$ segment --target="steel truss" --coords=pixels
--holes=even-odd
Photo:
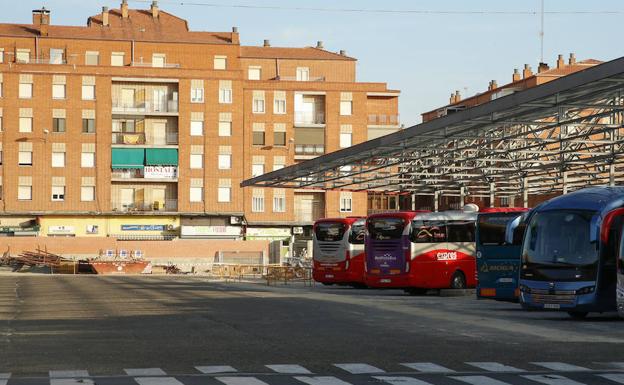
[[[329,189],[434,195],[489,197],[524,197],[525,204],[529,194],[563,193],[591,185],[612,185],[624,182],[624,57],[481,105],[408,128],[399,132],[360,144],[242,182],[241,186]]]

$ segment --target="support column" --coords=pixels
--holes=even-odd
[[[615,186],[615,165],[616,164],[613,163],[609,164],[609,186]]]
[[[462,209],[464,207],[465,203],[465,188],[466,187],[462,186],[460,188],[460,209]]]
[[[522,180],[522,184],[523,202],[523,206],[524,208],[528,208],[529,207],[528,196],[528,179],[527,177],[523,177]]]
[[[563,186],[562,191],[564,195],[568,193],[568,172],[566,171],[562,171],[562,182]]]
[[[416,210],[416,195],[417,194],[413,193],[411,195],[411,209],[412,211]]]
[[[439,193],[440,192],[436,191],[434,193],[434,211],[437,212],[439,211]]]
[[[489,185],[490,190],[489,203],[490,207],[495,207],[495,183],[493,182],[492,181]]]

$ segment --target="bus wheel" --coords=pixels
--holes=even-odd
[[[407,294],[415,296],[418,295],[424,295],[427,293],[427,289],[421,288],[406,288],[408,289],[404,289],[404,290]]]
[[[585,319],[588,314],[588,312],[578,311],[569,311],[568,314],[574,319],[580,320]]]
[[[456,271],[453,275],[451,279],[451,288],[454,289],[465,289],[466,287],[466,280],[464,274],[460,271]]]
[[[326,286],[332,286],[333,284],[334,283],[326,282],[321,283]]]

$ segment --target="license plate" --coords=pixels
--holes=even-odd
[[[560,305],[558,304],[544,304],[544,309],[560,309]]]
[[[513,282],[513,278],[500,278],[499,281],[501,283],[511,283]]]
[[[334,278],[334,275],[330,274],[326,274],[325,277],[326,278]]]
[[[380,279],[380,283],[391,283],[391,279]]]

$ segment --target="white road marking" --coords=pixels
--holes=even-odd
[[[550,369],[554,371],[567,372],[571,372],[590,371],[590,369],[583,367],[575,365],[565,363],[561,362],[531,362],[532,364]]]
[[[265,366],[277,373],[286,374],[311,374],[311,372],[307,369],[302,366],[297,365],[272,364],[274,365],[267,365]]]
[[[221,365],[219,366],[196,366],[195,368],[199,371],[204,374],[230,373],[237,372],[237,369],[234,368],[230,366],[225,365]]]
[[[352,374],[370,374],[385,373],[385,371],[374,366],[362,363],[346,363],[342,364],[333,364],[333,365],[346,371]]]
[[[309,385],[351,385],[350,383],[346,382],[335,377],[329,376],[322,376],[310,377],[296,376],[295,379]]]
[[[8,379],[0,379],[0,385],[7,385],[8,383]]]
[[[183,385],[182,383],[173,377],[135,377],[134,380],[140,385]]]
[[[624,384],[624,374],[617,373],[613,373],[611,374],[599,374],[598,376],[602,377],[609,380],[619,384]]]
[[[545,374],[547,375],[523,375],[522,377],[533,381],[548,385],[586,385],[584,384],[559,375]]]
[[[155,376],[166,375],[166,374],[162,369],[158,368],[132,368],[130,369],[124,369],[127,375],[132,376]]]
[[[426,373],[451,373],[455,371],[437,364],[426,362],[419,362],[417,363],[400,363],[402,365],[415,370]]]
[[[54,379],[50,379],[50,385],[95,385],[94,381],[92,379],[74,378],[52,378]]]
[[[0,385],[7,385],[9,378],[10,380],[11,374],[11,373],[0,373]]]
[[[495,362],[466,362],[466,364],[488,371],[493,372],[524,372],[524,370],[510,366]]]
[[[52,378],[78,378],[89,377],[89,374],[87,370],[50,370],[49,373],[49,377]]]
[[[476,376],[455,376],[451,377],[451,378],[473,385],[510,385],[512,384],[495,379],[485,376],[478,375]]]
[[[254,377],[217,377],[216,379],[221,382],[227,385],[268,385],[268,384]]]
[[[600,364],[612,367],[618,369],[624,369],[624,362],[600,362],[596,364]]]
[[[432,385],[429,383],[424,381],[409,377],[401,377],[379,376],[374,376],[375,379],[388,383],[392,385]]]

